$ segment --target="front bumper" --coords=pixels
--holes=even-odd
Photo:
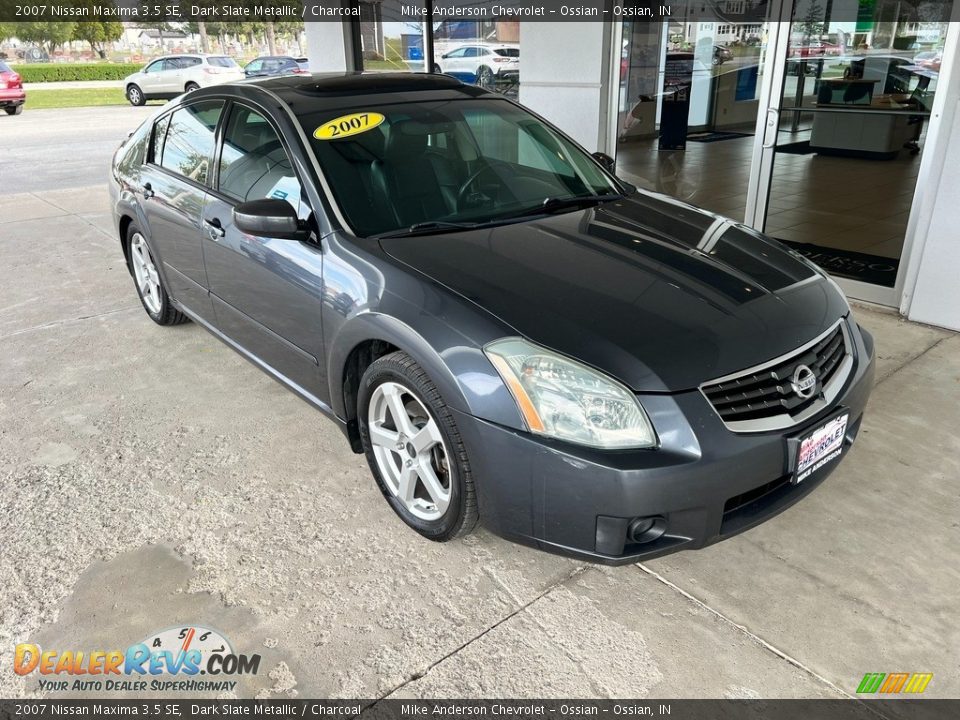
[[[788,441],[820,425],[840,408],[850,412],[843,452],[844,456],[856,437],[873,383],[875,361],[872,337],[850,320],[855,365],[842,391],[832,404],[801,425],[783,431],[745,434],[729,431],[699,391],[640,397],[660,436],[661,446],[654,450],[603,452],[545,439],[454,412],[476,480],[481,520],[490,530],[506,538],[545,550],[605,564],[624,564],[711,544],[762,523],[805,497],[835,469],[842,457],[797,484],[790,483]],[[661,536],[642,542],[630,541],[628,530],[631,520],[656,516],[665,529]]]

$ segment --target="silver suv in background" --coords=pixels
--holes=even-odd
[[[223,55],[180,54],[162,57],[149,62],[142,70],[127,77],[124,82],[126,97],[132,105],[143,105],[148,99],[169,99],[200,88],[240,80],[245,77],[243,70],[231,57]]]

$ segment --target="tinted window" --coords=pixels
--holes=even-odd
[[[466,57],[475,57],[479,55],[479,49],[475,47],[470,47],[465,49],[463,56]]]
[[[222,101],[195,102],[176,111],[172,115],[162,152],[161,166],[200,183],[205,183],[209,176],[209,163],[214,150],[216,125],[222,110]]]
[[[299,210],[301,187],[287,155],[276,132],[262,115],[247,107],[236,105],[231,112],[224,137],[224,144],[220,160],[219,191],[239,201],[273,198],[286,200]]]
[[[228,68],[237,67],[236,62],[232,58],[224,56],[216,56],[210,57],[207,60],[210,65],[215,66]]]
[[[196,66],[201,64],[201,59],[196,57],[186,57],[182,58],[179,58],[181,68],[187,68]]]
[[[519,57],[519,49],[515,48],[500,48],[493,51],[497,54],[504,57]]]
[[[372,118],[371,127],[344,137],[319,138],[314,131],[337,125],[331,122],[350,111],[342,109],[305,114],[300,119],[337,202],[350,226],[360,235],[372,235],[431,221],[476,223],[502,220],[539,210],[547,198],[590,197],[618,192],[589,156],[532,115],[506,101],[480,98],[453,102],[421,102],[390,105],[368,105],[353,110],[359,118]]]

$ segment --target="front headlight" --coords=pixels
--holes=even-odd
[[[508,338],[486,345],[484,351],[513,395],[530,431],[574,443],[602,449],[644,448],[656,446],[656,434],[642,407],[632,392],[612,379],[578,362],[518,338]]]

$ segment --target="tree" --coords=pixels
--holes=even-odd
[[[268,47],[269,55],[276,55],[276,42],[275,27],[273,22],[266,22],[266,36]]]
[[[71,40],[73,36],[77,23],[71,22],[20,22],[15,25],[15,36],[24,42],[36,44],[45,48],[48,52],[53,53],[57,47]]]
[[[813,0],[799,25],[799,27],[803,35],[804,42],[808,42],[813,38],[819,39],[824,31],[824,10],[817,0]]]
[[[88,42],[92,50],[98,54],[101,59],[106,58],[106,44],[120,39],[123,33],[123,26],[121,22],[115,21],[84,21],[75,24],[72,39]],[[73,6],[89,8],[89,17],[93,17],[93,5],[98,4],[93,0],[74,0]]]

